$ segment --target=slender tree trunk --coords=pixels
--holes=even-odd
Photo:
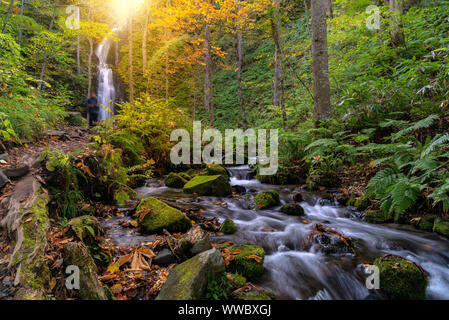
[[[21,48],[22,38],[23,23],[22,18],[23,20],[24,3],[24,0],[21,0],[20,16],[21,18],[19,33],[19,38],[18,43]]]
[[[46,67],[47,67],[47,60],[48,50],[46,47],[44,54],[44,58],[43,65],[41,70],[39,86],[39,90],[42,90]],[[53,11],[52,18],[50,24],[49,29],[50,33],[53,29],[54,22],[56,14],[57,5],[57,1],[56,0],[53,7]],[[47,41],[46,44],[47,46]]]
[[[244,61],[243,41],[243,37],[242,24],[239,18],[237,29],[237,55],[238,59],[237,64],[237,69],[238,91],[240,108],[242,120],[243,130],[247,130],[248,126],[244,101],[243,91],[242,76]],[[239,11],[240,9],[240,2],[239,4]]]
[[[206,24],[204,33],[205,37],[205,45],[204,43],[205,51],[205,59],[204,82],[204,103],[206,111],[208,111],[210,120],[210,125],[213,125],[214,119],[214,110],[212,98],[213,97],[212,78],[212,63],[211,52],[210,25]]]
[[[77,70],[77,75],[81,75],[81,67],[80,50],[80,36],[78,33],[77,38],[77,52],[76,56]]]
[[[14,1],[15,0],[11,0],[9,5],[8,10],[6,14],[2,30],[2,33],[5,33],[6,28],[8,21],[12,8]]]
[[[169,54],[168,47],[165,52],[165,97],[167,101],[169,98]],[[164,31],[164,36],[167,43],[168,40],[168,31],[166,28]],[[167,0],[166,3],[166,8],[168,9],[170,5],[170,0]]]
[[[332,18],[333,20],[334,16],[333,11],[333,7],[332,0],[328,0],[328,10],[330,18]]]
[[[272,34],[275,45],[275,56],[273,92],[273,105],[281,108],[284,129],[286,127],[286,123],[287,119],[284,101],[284,79],[283,60],[282,45],[281,34],[282,30],[281,25],[279,9],[280,5],[280,0],[275,0],[275,6],[273,15],[271,19]]]
[[[305,13],[305,17],[306,21],[309,34],[311,34],[311,27],[309,21],[310,21],[309,14],[309,10],[307,2],[307,0],[303,0]]]
[[[129,34],[128,38],[129,52],[129,99],[131,103],[134,103],[134,91],[133,70],[133,20],[131,15],[130,14],[129,21]]]
[[[88,38],[89,44],[89,49],[88,68],[88,96],[89,98],[92,92],[92,61],[94,46],[94,42],[92,37],[90,37]]]
[[[398,47],[404,44],[404,36],[401,30],[400,29],[401,24],[402,6],[402,1],[400,0],[389,0],[390,9],[392,12],[393,20],[393,24],[391,30],[391,41],[392,47]]]
[[[143,70],[142,70],[144,78],[146,76],[147,68],[147,45],[149,18],[150,12],[150,8],[149,4],[147,4],[145,21],[143,33],[142,38],[142,64]]]
[[[312,65],[314,80],[314,118],[316,125],[321,121],[328,120],[331,116],[330,93],[329,71],[328,64],[327,24],[326,22],[327,12],[327,0],[314,0],[311,2],[312,16]]]

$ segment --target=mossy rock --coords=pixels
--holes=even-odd
[[[370,205],[371,207],[371,200],[365,195],[363,195],[363,196],[359,198],[355,201],[354,205],[357,209],[361,211],[366,210]]]
[[[435,232],[444,236],[449,237],[449,219],[437,218],[434,223],[433,230]]]
[[[301,205],[294,203],[288,203],[290,204],[285,204],[285,205],[281,207],[280,212],[292,216],[301,216],[305,213],[303,208]]]
[[[216,281],[222,276],[225,269],[224,261],[219,251],[215,249],[211,249],[195,256],[192,258],[176,266],[171,272],[164,285],[155,300],[198,300],[204,298],[208,287],[212,281]]]
[[[369,210],[365,212],[364,216],[366,221],[370,223],[382,224],[383,223],[389,223],[394,221],[394,216],[390,213],[385,213],[381,210]]]
[[[79,298],[83,300],[108,300],[108,297],[103,287],[98,281],[97,268],[92,257],[90,255],[88,248],[82,243],[70,242],[64,248],[64,262],[65,266],[75,266],[79,268],[80,284],[79,282],[80,287],[77,291]]]
[[[268,190],[260,193],[254,197],[254,201],[258,209],[267,209],[276,206],[280,204],[280,200],[278,192],[274,190]]]
[[[198,170],[192,169],[190,169],[186,171],[185,174],[186,174],[191,178],[195,177],[195,176],[199,175],[199,174]]]
[[[235,301],[236,300],[263,301],[275,300],[276,298],[274,294],[268,291],[264,290],[254,290],[252,291],[239,293],[235,295],[234,296]]]
[[[246,282],[247,282],[246,278],[236,273],[227,273],[226,276],[230,285],[230,289],[233,290],[235,290],[245,286]]]
[[[428,284],[428,281],[420,268],[412,262],[406,259],[396,256],[388,255],[375,260],[374,264],[379,268],[380,274],[380,287],[385,294],[391,299],[398,300],[421,300],[425,299],[426,288]]]
[[[220,229],[220,233],[221,232],[225,234],[233,234],[236,232],[236,228],[235,224],[232,220],[228,219],[226,219],[222,224]]]
[[[182,173],[178,173],[178,175],[187,181],[191,180],[192,178],[191,176],[184,172],[180,172]]]
[[[226,168],[218,164],[209,164],[211,165],[207,165],[207,166],[203,173],[205,175],[211,176],[220,175],[224,177],[225,179],[229,179],[229,174]]]
[[[162,233],[164,228],[165,229],[170,232],[186,232],[191,226],[191,221],[179,210],[174,208],[155,198],[151,197],[141,201],[137,208],[138,217],[142,213],[150,210],[150,212],[146,214],[141,222],[139,217],[137,220],[140,227],[144,232],[149,234]]]
[[[419,223],[418,228],[425,231],[432,231],[434,226],[436,216],[426,216],[422,218]]]
[[[261,276],[264,272],[263,262],[265,255],[265,251],[262,247],[253,245],[244,245],[240,246],[234,246],[228,249],[232,253],[240,252],[238,254],[234,255],[234,259],[230,263],[228,267],[231,272],[240,274],[248,279],[252,280],[257,278]]]
[[[215,175],[213,176],[198,176],[189,181],[184,187],[184,192],[189,193],[195,193],[201,196],[227,196],[232,194],[232,188],[227,179],[220,175]]]
[[[79,240],[83,242],[88,245],[92,245],[96,243],[96,238],[104,233],[104,232],[100,226],[98,221],[96,217],[90,216],[83,216],[71,219],[68,223],[69,230],[69,234],[75,236]]]
[[[188,180],[183,177],[180,174],[174,173],[173,172],[169,174],[164,181],[165,185],[168,187],[173,188],[177,188],[179,189],[184,187]]]

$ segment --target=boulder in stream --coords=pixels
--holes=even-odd
[[[222,224],[220,228],[220,232],[221,232],[228,235],[230,234],[234,234],[236,231],[236,227],[234,221],[233,221],[230,219],[226,219]]]
[[[288,203],[281,207],[280,212],[292,216],[301,216],[305,214],[304,210],[302,206],[296,203]]]
[[[164,182],[167,187],[174,188],[183,188],[184,186],[188,181],[188,180],[184,178],[181,174],[174,173],[172,172],[165,178]]]
[[[380,288],[390,299],[401,300],[424,300],[428,281],[424,271],[420,266],[404,258],[393,255],[386,255],[375,260],[374,264],[379,268],[380,274]]]
[[[228,180],[221,175],[216,175],[212,176],[197,176],[188,182],[184,187],[184,192],[192,194],[195,193],[201,196],[227,196],[232,193],[232,189],[230,185]]]
[[[254,197],[254,201],[258,209],[267,209],[276,206],[280,204],[280,198],[278,192],[274,190],[268,190],[262,192],[258,194]]]
[[[226,168],[218,164],[209,164],[204,171],[204,175],[212,176],[219,175],[223,176],[224,178],[228,180],[229,178],[229,174]]]
[[[262,247],[254,245],[243,245],[241,246],[233,246],[228,249],[233,256],[228,267],[229,271],[240,274],[248,279],[252,280],[257,278],[261,276],[264,272],[263,264],[265,255],[265,251]]]
[[[335,229],[324,226],[320,224],[316,224],[314,227],[314,231],[310,234],[308,240],[311,247],[321,251],[326,254],[354,254],[355,252],[352,239],[336,231]]]
[[[138,224],[143,231],[149,234],[162,233],[164,229],[170,232],[185,232],[190,228],[191,224],[190,220],[179,210],[174,208],[155,198],[151,197],[142,200],[138,206],[136,211],[138,216],[137,218]]]
[[[433,230],[433,231],[438,233],[447,237],[449,237],[449,219],[437,218],[434,223]]]
[[[209,284],[223,275],[225,268],[224,261],[219,251],[215,249],[211,249],[200,254],[176,266],[171,272],[164,285],[155,300],[196,300],[203,299]]]

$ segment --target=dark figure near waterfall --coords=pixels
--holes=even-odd
[[[92,126],[98,121],[99,111],[98,101],[96,96],[95,93],[92,93],[90,98],[87,101],[87,106],[89,114],[89,125]]]

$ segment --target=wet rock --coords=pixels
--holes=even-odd
[[[418,265],[408,260],[398,256],[390,255],[386,255],[386,256],[376,259],[374,263],[379,269],[380,273],[380,288],[390,299],[409,300],[421,300],[425,299],[425,294],[428,283],[424,270]]]
[[[9,181],[8,177],[4,174],[2,170],[0,170],[0,188],[4,187]]]
[[[293,202],[303,202],[304,200],[303,194],[299,192],[297,192],[293,194],[292,198]]]
[[[263,289],[258,289],[260,290],[253,290],[246,292],[241,292],[233,295],[234,300],[259,301],[264,301],[275,300],[276,298],[274,294],[268,291]]]
[[[434,223],[433,230],[435,232],[444,236],[449,237],[449,219],[437,218]]]
[[[381,210],[369,210],[365,212],[364,217],[367,222],[372,223],[380,224],[393,222],[394,218],[392,214],[390,213],[385,213]]]
[[[61,141],[66,141],[71,139],[67,136],[66,132],[62,131],[54,130],[47,130],[46,133],[47,136],[52,137],[56,137]]]
[[[24,176],[28,173],[30,169],[28,165],[25,165],[21,167],[13,168],[3,169],[3,173],[9,178],[19,178]]]
[[[260,193],[254,197],[254,201],[258,209],[267,209],[276,206],[280,204],[280,200],[278,192],[274,190],[268,190]]]
[[[161,267],[167,267],[172,264],[175,263],[176,263],[176,258],[172,252],[167,248],[164,248],[164,249],[160,251],[158,255],[154,258],[153,259],[152,263]]]
[[[97,242],[96,238],[104,233],[103,229],[101,228],[98,220],[93,216],[79,216],[81,217],[73,218],[68,223],[69,230],[67,234],[75,236],[79,240],[83,242],[87,245],[93,245]]]
[[[358,210],[362,211],[367,209],[372,204],[371,201],[367,195],[366,194],[360,197],[355,201],[354,205]]]
[[[234,186],[232,186],[232,191],[237,194],[242,195],[246,193],[246,188],[242,186],[236,185]]]
[[[4,154],[0,154],[0,161],[10,162],[9,161],[9,155],[6,153],[2,153]]]
[[[64,248],[64,262],[65,266],[76,266],[79,268],[80,282],[80,287],[77,291],[79,298],[83,300],[109,300],[102,286],[98,281],[97,268],[92,257],[90,256],[88,248],[82,243],[70,242]]]
[[[193,245],[190,251],[191,256],[194,256],[205,251],[212,249],[212,247],[210,239],[207,235],[203,239]]]
[[[180,175],[181,174],[174,173],[173,172],[169,174],[164,181],[164,182],[167,187],[174,188],[182,188],[185,186],[184,185],[189,181]]]
[[[416,219],[412,219],[411,223],[416,227],[422,230],[427,231],[433,231],[434,224],[436,217],[432,215],[431,216],[427,216],[420,218]]]
[[[225,266],[224,261],[219,251],[215,249],[211,249],[200,254],[176,266],[171,272],[164,285],[155,300],[198,300],[204,298],[208,285],[213,281],[218,279],[222,275],[225,270]]]
[[[220,165],[216,164],[209,164],[204,171],[204,175],[211,176],[220,175],[227,180],[228,180],[230,175],[229,174],[227,170],[227,169]]]
[[[228,235],[230,234],[234,234],[236,231],[236,227],[234,222],[230,219],[226,219],[222,224],[220,228],[220,232],[221,232]]]
[[[351,254],[355,253],[352,240],[351,238],[347,237],[331,228],[326,227],[320,224],[316,224],[314,227],[314,231],[309,235],[309,243],[311,247],[322,252],[326,254]]]
[[[191,224],[190,220],[179,210],[174,208],[155,198],[150,197],[142,200],[138,206],[136,211],[138,215],[138,224],[143,231],[149,234],[162,233],[164,229],[170,232],[184,232],[190,228]],[[142,221],[141,218],[143,214],[145,215]]]
[[[292,216],[300,216],[304,215],[304,209],[299,204],[293,203],[288,203],[290,204],[285,204],[285,205],[281,207],[280,212]]]
[[[196,193],[200,196],[227,196],[232,193],[232,189],[227,179],[220,175],[215,175],[213,176],[197,176],[188,182],[184,187],[184,192],[192,194]]]
[[[228,268],[231,272],[240,274],[250,280],[255,279],[261,276],[264,272],[263,262],[265,255],[265,251],[262,247],[254,245],[244,245],[240,246],[233,246],[228,249],[233,255],[233,260],[230,261]]]
[[[178,174],[179,176],[183,178],[187,181],[191,180],[192,178],[191,176],[184,172],[182,172]]]

